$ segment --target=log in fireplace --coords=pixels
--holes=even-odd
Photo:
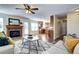
[[[23,26],[17,25],[8,25],[6,26],[7,30],[7,36],[10,37],[22,37],[22,30]]]

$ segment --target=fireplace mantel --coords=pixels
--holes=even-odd
[[[15,25],[6,25],[6,28],[11,29],[18,29],[16,28],[21,29],[22,29],[23,26]]]
[[[16,30],[14,31],[19,30],[20,32],[20,36],[18,37],[22,37],[22,32],[23,26],[17,25],[6,25],[7,32],[6,30],[7,34],[7,36],[10,37],[10,31],[13,31]]]

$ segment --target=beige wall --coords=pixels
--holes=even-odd
[[[67,16],[67,34],[71,33],[72,35],[73,33],[77,34],[78,38],[79,36],[79,12],[72,12],[74,13],[69,13]]]

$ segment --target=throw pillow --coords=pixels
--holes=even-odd
[[[14,45],[15,43],[15,42],[12,38],[8,37],[8,40],[10,44]]]
[[[5,32],[0,32],[0,37],[6,37],[4,33]]]
[[[70,53],[73,53],[74,48],[79,41],[79,40],[71,37],[67,37],[65,40],[64,44],[66,48],[67,48]]]
[[[68,39],[72,39],[74,38],[70,35],[67,35],[65,39],[65,40]]]
[[[7,38],[3,37],[1,37],[0,40],[0,46],[8,45],[9,43]]]

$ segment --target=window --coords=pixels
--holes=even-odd
[[[24,34],[28,34],[28,22],[24,22]]]
[[[0,32],[3,31],[3,18],[0,18]]]
[[[38,23],[31,23],[31,30],[33,31],[37,31],[38,29]]]

